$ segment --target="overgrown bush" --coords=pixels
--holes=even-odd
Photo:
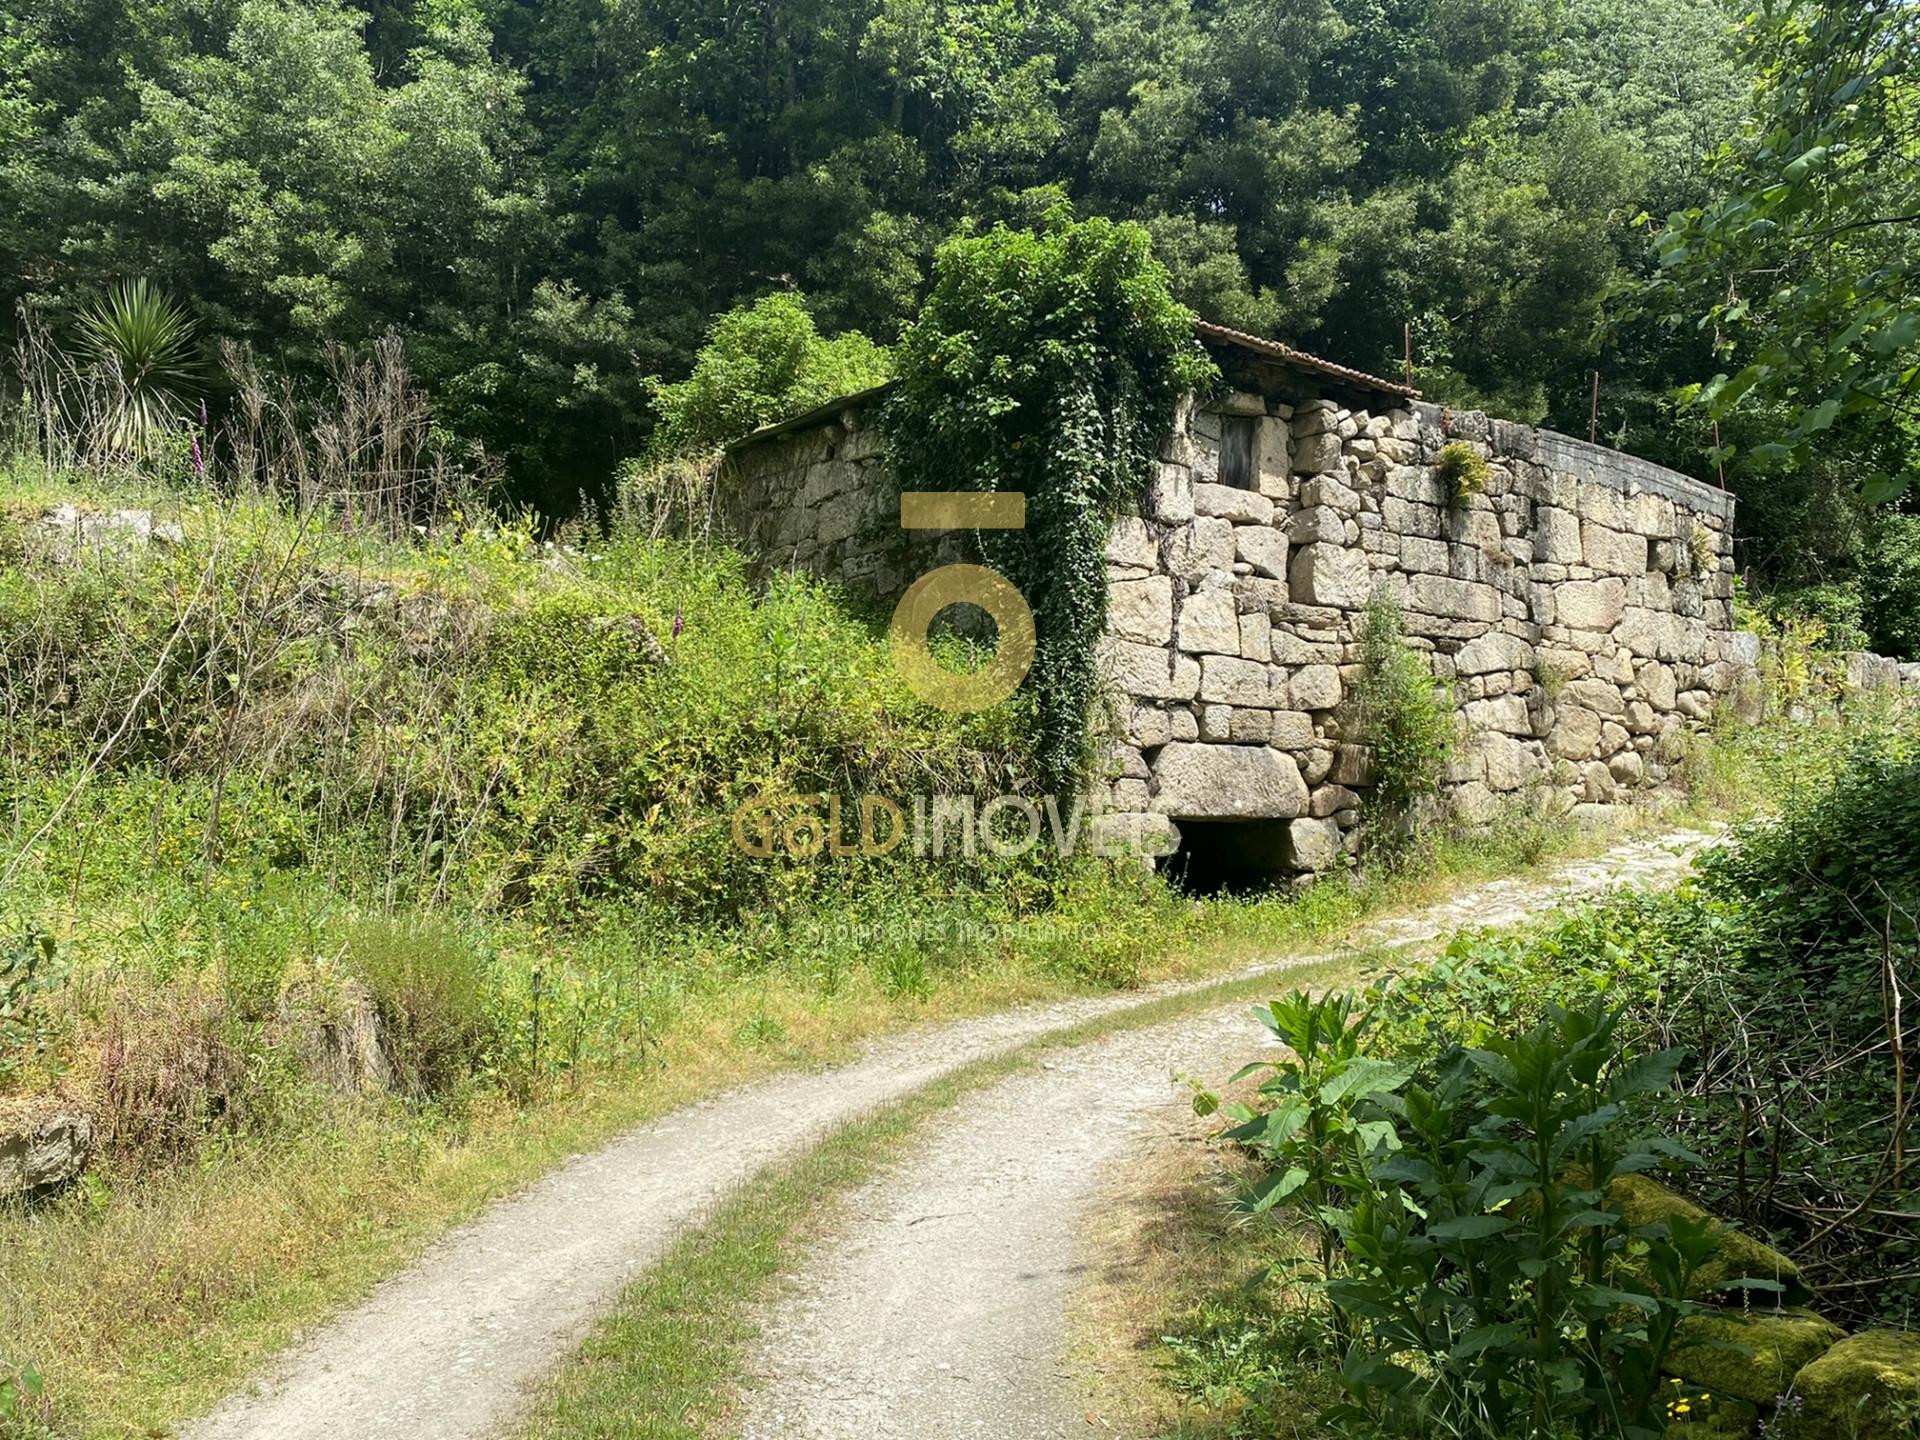
[[[822,338],[802,295],[782,291],[736,307],[714,320],[687,379],[678,382],[648,381],[660,419],[648,448],[648,464],[712,451],[762,425],[885,381],[891,372],[888,352],[856,331]]]
[[[1684,1314],[1694,1273],[1717,1249],[1710,1220],[1633,1225],[1610,1191],[1614,1181],[1685,1155],[1675,1144],[1635,1131],[1624,1109],[1635,1098],[1667,1087],[1680,1066],[1680,1050],[1633,1056],[1618,1034],[1619,1016],[1592,1002],[1573,1011],[1553,1006],[1531,1027],[1488,1027],[1480,1047],[1450,1042],[1417,1057],[1383,1054],[1366,1039],[1371,1020],[1351,996],[1295,993],[1257,1014],[1291,1054],[1247,1069],[1270,1072],[1257,1107],[1231,1106],[1238,1125],[1227,1134],[1254,1149],[1266,1172],[1251,1188],[1251,1209],[1265,1210],[1298,1195],[1301,1215],[1320,1238],[1318,1289],[1331,1309],[1332,1354],[1348,1399],[1324,1417],[1348,1434],[1369,1437],[1657,1436],[1665,1425],[1662,1359]]]
[[[1858,751],[1829,778],[1792,801],[1780,818],[1741,826],[1730,843],[1703,856],[1695,880],[1666,895],[1623,894],[1580,910],[1534,934],[1458,936],[1438,963],[1390,981],[1373,995],[1382,1042],[1389,1053],[1421,1053],[1455,1035],[1470,1045],[1497,1028],[1535,1023],[1549,1004],[1575,1005],[1596,993],[1624,1011],[1627,1031],[1639,1044],[1689,1046],[1701,1061],[1674,1095],[1638,1102],[1644,1117],[1684,1140],[1704,1160],[1689,1181],[1710,1209],[1748,1225],[1793,1257],[1813,1287],[1829,1286],[1829,1305],[1864,1321],[1883,1316],[1904,1321],[1920,1299],[1920,1234],[1909,1217],[1915,1185],[1907,1159],[1915,1123],[1910,1065],[1914,1020],[1906,989],[1920,959],[1920,761],[1911,738],[1893,732]]]
[[[900,385],[882,413],[902,488],[941,491],[1019,491],[1026,496],[1026,528],[982,533],[986,554],[1023,593],[1036,623],[1036,654],[1027,681],[1039,720],[1035,758],[1042,789],[1076,794],[1084,781],[1089,710],[1097,680],[1094,650],[1105,624],[1108,589],[1103,555],[1112,520],[1144,486],[1176,400],[1213,379],[1216,370],[1192,335],[1193,313],[1175,301],[1143,227],[1097,219],[1074,222],[1062,212],[1037,233],[1006,229],[950,241],[936,255],[932,294],[902,337],[898,358]]]
[[[454,1090],[487,1063],[492,1037],[491,989],[484,959],[442,925],[423,920],[402,921],[364,918],[346,928],[342,937],[345,967],[366,986],[381,1022],[381,1038],[398,1089],[415,1097],[441,1096]]]
[[[0,1080],[38,1059],[47,1045],[52,1020],[45,1002],[46,994],[58,987],[64,977],[56,966],[56,945],[53,937],[31,924],[15,928],[0,928]]]
[[[1145,876],[1090,857],[961,855],[744,853],[730,823],[744,801],[820,818],[870,792],[901,802],[1030,787],[1028,700],[957,718],[918,702],[895,673],[880,624],[828,586],[788,575],[761,587],[728,549],[622,537],[583,550],[539,540],[531,524],[481,516],[396,542],[384,530],[203,493],[177,507],[177,540],[67,550],[12,518],[44,507],[31,490],[0,529],[21,540],[17,562],[0,569],[0,889],[44,920],[84,983],[49,992],[40,947],[8,966],[7,1025],[33,1031],[8,1049],[0,1092],[43,1087],[57,1069],[97,1115],[104,1173],[145,1173],[360,1101],[369,1074],[365,1046],[340,1054],[329,1032],[376,1008],[389,1062],[376,1077],[433,1111],[470,1093],[523,1098],[600,1070],[645,1067],[666,1032],[706,996],[751,983],[917,1000],[985,970],[1122,986],[1193,917]]]
[[[1370,800],[1387,818],[1402,817],[1414,803],[1436,793],[1455,742],[1453,706],[1445,688],[1435,682],[1425,657],[1406,643],[1399,607],[1382,594],[1370,599],[1361,633],[1362,674],[1351,697],[1353,733],[1373,748],[1375,777]]]

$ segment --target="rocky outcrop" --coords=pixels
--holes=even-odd
[[[1730,1396],[1759,1405],[1770,1405],[1791,1388],[1803,1367],[1824,1355],[1845,1336],[1842,1329],[1808,1310],[1762,1310],[1751,1312],[1708,1312],[1689,1316],[1680,1323],[1664,1366],[1666,1372],[1713,1395]]]
[[[1791,1435],[1797,1440],[1890,1440],[1909,1435],[1920,1414],[1920,1333],[1875,1330],[1852,1336],[1805,1306],[1811,1297],[1790,1258],[1730,1225],[1717,1230],[1718,1253],[1696,1273],[1689,1297],[1707,1303],[1681,1321],[1661,1368],[1677,1385],[1668,1440],[1713,1436]],[[1708,1213],[1643,1175],[1616,1178],[1608,1194],[1630,1226],[1652,1226],[1680,1216],[1698,1220]],[[1763,1290],[1743,1286],[1744,1281],[1766,1282]]]
[[[1747,1294],[1741,1282],[1762,1281],[1779,1289],[1759,1296],[1757,1301],[1768,1306],[1805,1304],[1814,1297],[1801,1280],[1797,1264],[1789,1257],[1736,1227],[1721,1224],[1717,1230],[1718,1250],[1695,1274],[1690,1299],[1730,1297],[1736,1304]],[[1628,1224],[1638,1227],[1664,1224],[1679,1216],[1695,1222],[1713,1218],[1701,1207],[1641,1174],[1617,1176],[1608,1194]]]
[[[279,1001],[279,1018],[309,1074],[336,1091],[347,1093],[381,1093],[390,1087],[393,1077],[376,1005],[365,986],[354,980],[330,976],[296,979],[285,987]]]
[[[89,1117],[79,1112],[57,1112],[0,1128],[0,1200],[41,1198],[70,1184],[80,1176],[93,1147],[93,1126]]]
[[[85,509],[69,501],[50,507],[42,515],[36,528],[39,540],[56,555],[68,559],[77,558],[90,548],[124,550],[156,543],[179,544],[184,533],[176,522],[157,520],[152,511],[141,509],[120,509],[108,512]]]
[[[1920,1334],[1902,1331],[1868,1331],[1841,1340],[1797,1372],[1791,1394],[1798,1402],[1793,1434],[1806,1440],[1892,1440],[1913,1435],[1915,1422],[1920,1419]]]

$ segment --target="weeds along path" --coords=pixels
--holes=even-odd
[[[1115,1422],[1087,1412],[1084,1389],[1068,1362],[1069,1308],[1084,1275],[1101,1259],[1083,1239],[1112,1172],[1157,1131],[1172,1135],[1184,1130],[1185,1073],[1215,1085],[1271,1044],[1237,1006],[1198,1013],[1057,1052],[1043,1065],[968,1095],[940,1118],[937,1132],[893,1171],[846,1197],[847,1224],[805,1264],[764,1324],[751,1368],[760,1386],[747,1398],[742,1440],[1045,1440],[1114,1432]],[[1586,890],[1631,882],[1663,884],[1685,869],[1681,856],[1646,845],[1630,845],[1541,879],[1479,886],[1434,909],[1374,928],[1370,938],[1415,946],[1463,923],[1512,925]]]
[[[451,1439],[491,1435],[523,1407],[527,1385],[563,1356],[611,1299],[726,1193],[772,1161],[797,1154],[846,1121],[953,1071],[1098,1016],[1111,1016],[1208,983],[1054,1003],[919,1029],[878,1044],[850,1065],[773,1077],[676,1112],[569,1163],[440,1240],[415,1265],[284,1353],[255,1384],[181,1432],[183,1440],[316,1440],[320,1437]],[[996,1087],[969,1103],[940,1145],[960,1147],[898,1191],[891,1185],[871,1201],[870,1221],[831,1254],[810,1293],[823,1325],[811,1338],[794,1334],[766,1403],[789,1421],[757,1435],[1051,1435],[1038,1410],[975,1423],[1025,1360],[1005,1395],[1029,1393],[1036,1364],[1051,1366],[1069,1263],[1044,1237],[1067,1234],[1078,1182],[1119,1137],[1072,1137],[1114,1125],[1115,1106],[1143,1116],[1168,1100],[1167,1069],[1181,1054],[1230,1040],[1217,1016],[1128,1035],[1019,1082],[1031,1095]],[[1415,944],[1466,923],[1507,924],[1570,896],[1637,879],[1656,883],[1679,874],[1704,837],[1692,834],[1625,843],[1596,859],[1560,866],[1536,878],[1489,883],[1413,915],[1365,926],[1349,938],[1353,946]],[[1096,1125],[1055,1124],[1053,1108],[1097,1095],[1107,1107]],[[841,1419],[836,1397],[863,1386],[875,1410]],[[1018,1324],[1027,1350],[1003,1353],[991,1333]],[[1297,956],[1241,972],[1284,971],[1331,957]]]

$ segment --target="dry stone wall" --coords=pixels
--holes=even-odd
[[[1348,716],[1366,605],[1378,593],[1400,606],[1407,633],[1457,702],[1461,745],[1447,777],[1447,801],[1469,820],[1485,820],[1509,802],[1579,807],[1592,816],[1668,784],[1686,729],[1747,695],[1759,642],[1731,624],[1731,496],[1672,471],[1548,431],[1362,390],[1303,397],[1296,382],[1282,395],[1241,391],[1179,409],[1137,513],[1117,522],[1106,551],[1112,603],[1102,657],[1112,696],[1113,740],[1096,800],[1170,848],[1182,822],[1254,823],[1265,867],[1309,875],[1359,850],[1360,804],[1372,779],[1370,754]],[[851,409],[735,451],[722,490],[735,533],[769,565],[795,566],[895,596],[917,575],[961,551],[958,537],[911,541],[898,528],[898,500],[877,432]],[[1452,502],[1439,470],[1442,448],[1458,441],[1487,460],[1485,491]]]
[[[1380,593],[1400,606],[1407,633],[1458,703],[1461,744],[1446,781],[1450,806],[1470,819],[1489,819],[1504,802],[1575,806],[1592,815],[1667,783],[1686,727],[1740,696],[1758,658],[1757,638],[1731,626],[1731,496],[1657,466],[1550,432],[1414,402],[1369,409],[1323,397],[1293,403],[1239,392],[1218,406],[1190,407],[1176,419],[1140,514],[1117,525],[1107,554],[1114,601],[1105,658],[1125,701],[1107,798],[1114,807],[1192,821],[1286,818],[1285,867],[1315,873],[1358,849],[1360,803],[1371,778],[1371,758],[1344,707],[1358,674],[1358,637],[1369,598]],[[1484,492],[1453,502],[1439,468],[1443,446],[1468,445],[1488,462]],[[1252,463],[1222,464],[1237,449]]]
[[[798,569],[894,598],[921,573],[962,555],[965,544],[959,537],[922,532],[913,535],[900,529],[898,490],[887,466],[883,441],[869,410],[850,407],[828,413],[816,422],[730,453],[718,489],[720,518],[725,530],[766,567]]]

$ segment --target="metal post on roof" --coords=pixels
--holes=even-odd
[[[1411,340],[1411,321],[1404,323],[1403,330],[1404,353],[1403,368],[1404,383],[1409,387],[1413,385],[1413,370]]]

